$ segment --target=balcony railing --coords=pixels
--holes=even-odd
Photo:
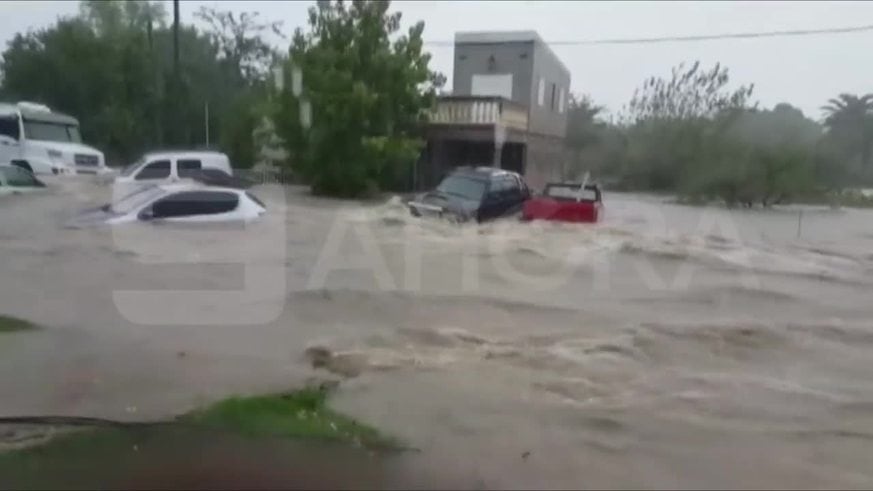
[[[526,131],[528,127],[528,120],[526,107],[518,103],[499,97],[469,96],[445,96],[438,98],[435,109],[431,114],[430,120],[431,124],[446,125],[492,125],[499,124],[506,127]]]

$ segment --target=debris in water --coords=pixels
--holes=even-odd
[[[358,377],[366,364],[366,359],[360,355],[350,354],[338,354],[334,353],[328,348],[316,346],[305,349],[305,355],[310,361],[313,368],[323,368],[328,371],[342,376],[348,378]]]

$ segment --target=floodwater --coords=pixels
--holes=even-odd
[[[423,221],[409,217],[399,198],[380,203],[321,200],[292,187],[261,186],[251,190],[269,205],[266,220],[247,226],[134,225],[100,230],[66,230],[60,225],[78,210],[108,200],[110,189],[83,179],[52,180],[49,192],[0,200],[0,312],[42,323],[44,330],[0,335],[0,407],[2,415],[60,414],[135,419],[163,418],[225,396],[294,388],[313,376],[342,379],[332,406],[400,438],[421,451],[414,463],[434,475],[434,488],[460,482],[462,487],[870,488],[873,477],[873,211],[792,206],[768,211],[684,207],[653,196],[605,193],[606,220],[594,226],[503,221],[479,226]]]

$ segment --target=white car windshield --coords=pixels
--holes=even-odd
[[[128,176],[130,175],[145,162],[145,158],[143,157],[133,163],[126,166],[119,174],[123,176]]]
[[[110,205],[110,210],[115,213],[126,214],[131,212],[165,194],[164,190],[157,186],[151,186],[136,191],[122,198]]]

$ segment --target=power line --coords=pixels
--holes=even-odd
[[[551,46],[570,46],[593,45],[622,44],[643,44],[673,42],[687,42],[726,39],[738,39],[797,36],[828,34],[839,34],[868,31],[873,31],[873,25],[864,25],[862,26],[795,30],[773,31],[742,33],[728,33],[708,35],[698,35],[663,37],[645,38],[623,38],[592,40],[570,40],[545,42]],[[423,43],[426,45],[442,47],[454,47],[454,41],[432,41]]]

